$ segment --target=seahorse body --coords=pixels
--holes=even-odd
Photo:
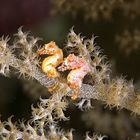
[[[90,72],[91,71],[90,67],[84,58],[82,58],[78,57],[73,54],[71,54],[66,58],[65,58],[61,66],[58,68],[60,71],[71,70],[67,77],[67,81],[70,88],[74,90],[73,91],[71,97],[74,101],[76,99],[80,88],[82,84],[82,81],[86,74]]]
[[[43,72],[47,74],[48,77],[58,77],[59,75],[59,74],[56,69],[56,68],[59,64],[63,62],[63,53],[61,49],[59,48],[58,47],[55,43],[56,42],[51,41],[50,43],[44,45],[42,49],[41,49],[36,52],[40,55],[47,54],[52,56],[49,56],[43,60],[41,67]]]

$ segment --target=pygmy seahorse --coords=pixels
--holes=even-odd
[[[56,69],[56,68],[59,64],[63,62],[63,53],[61,49],[59,48],[58,47],[55,43],[56,42],[51,41],[50,43],[44,45],[42,49],[41,47],[41,49],[37,51],[37,54],[41,55],[45,54],[52,55],[47,57],[43,60],[41,67],[43,72],[47,74],[48,77],[58,77],[59,75],[59,74]]]
[[[79,57],[74,55],[75,54],[69,54],[64,60],[61,66],[58,67],[58,70],[63,71],[67,70],[71,70],[67,77],[67,81],[69,86],[73,91],[72,92],[71,97],[74,101],[77,98],[79,90],[81,87],[83,78],[84,78],[86,74],[90,72],[91,70],[89,65],[83,57]]]

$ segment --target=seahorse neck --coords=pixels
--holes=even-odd
[[[57,58],[63,58],[63,54],[62,50],[58,48],[55,54],[52,55],[55,56]]]

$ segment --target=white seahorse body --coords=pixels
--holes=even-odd
[[[74,85],[80,88],[82,84],[82,81],[85,76],[89,71],[90,73],[90,68],[86,65],[82,65],[84,66],[77,69],[75,69],[71,71],[70,72],[67,77],[68,84],[73,85]]]
[[[71,98],[75,100],[77,97],[80,87],[81,88],[83,77],[84,79],[85,75],[91,71],[91,69],[88,63],[85,59],[74,55],[75,54],[70,54],[70,55],[66,57],[68,58],[65,58],[61,66],[58,68],[60,71],[71,70],[67,77],[67,81],[70,88],[74,90],[73,91],[71,97]]]

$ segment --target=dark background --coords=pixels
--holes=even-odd
[[[64,42],[69,31],[73,25],[76,33],[81,33],[89,39],[93,34],[96,36],[100,36],[96,40],[97,45],[98,45],[104,50],[104,54],[107,56],[108,60],[112,65],[112,77],[121,76],[125,76],[127,80],[133,79],[135,85],[139,90],[140,78],[140,47],[137,48],[137,50],[133,50],[133,45],[131,43],[132,49],[128,55],[126,46],[125,49],[120,49],[120,46],[115,41],[117,34],[121,34],[127,28],[131,33],[136,28],[139,32],[140,24],[140,18],[139,14],[132,20],[129,15],[123,15],[121,10],[117,9],[114,10],[111,15],[111,19],[105,19],[102,17],[97,20],[93,18],[85,19],[85,15],[84,10],[77,11],[76,17],[72,15],[71,12],[63,13],[63,9],[67,4],[63,7],[61,12],[57,12],[52,15],[52,11],[57,10],[57,6],[52,5],[51,1],[47,0],[4,0],[0,0],[0,35],[5,36],[9,35],[11,39],[21,25],[24,31],[31,31],[32,35],[43,38],[43,41],[46,42],[53,40],[61,47],[63,47]],[[104,108],[103,102],[93,101],[94,107],[92,111],[87,112],[83,112],[75,108],[75,106],[71,104],[66,114],[72,118],[69,122],[62,122],[62,128],[68,129],[72,127],[76,130],[74,134],[76,140],[80,139],[81,140],[83,139],[86,131],[94,132],[99,134],[108,135],[109,137],[108,139],[116,140],[120,139],[129,139],[127,138],[139,139],[140,123],[138,117],[132,116],[130,114],[131,112],[125,110],[117,111],[116,108],[111,110],[108,108]],[[16,78],[6,78],[3,76],[0,77],[0,112],[2,120],[5,120],[13,114],[17,120],[22,118],[29,119],[31,115],[31,111],[30,107],[32,103],[37,103],[41,91],[42,96],[46,96],[47,94],[44,88],[38,85],[38,89],[35,91],[33,90],[35,82],[31,82],[31,85],[26,89],[26,81],[20,80]],[[91,119],[90,122],[84,118],[85,114],[89,114]],[[89,6],[93,6],[90,3]]]

